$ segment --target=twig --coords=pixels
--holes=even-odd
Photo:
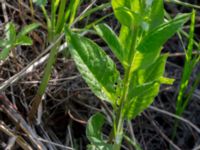
[[[7,80],[5,81],[1,84],[0,85],[0,92],[4,91],[6,88],[15,83],[27,74],[33,71],[34,69],[35,68],[46,61],[48,59],[49,55],[50,54],[45,54],[49,52],[51,48],[61,40],[64,36],[64,34],[62,34],[57,40],[48,47],[35,59],[24,68],[18,73],[11,77]],[[59,51],[60,51],[64,50],[67,46],[67,43],[65,43],[60,47]]]
[[[165,0],[165,2],[172,3],[173,3],[187,7],[198,9],[200,9],[200,6],[188,3],[180,1],[181,0]]]
[[[33,150],[29,144],[20,136],[16,135],[13,133],[12,132],[8,127],[6,127],[4,122],[2,121],[0,121],[0,130],[6,134],[7,135],[11,137],[14,137],[16,140],[17,144],[23,148],[23,149],[28,150]]]
[[[162,113],[166,115],[170,116],[179,120],[186,123],[194,129],[200,134],[200,129],[190,121],[184,118],[173,114],[164,110],[162,110],[158,108],[151,106],[149,108],[154,111],[156,111],[160,113]]]
[[[58,144],[54,142],[50,141],[40,138],[38,138],[39,141],[50,144],[55,146],[69,150],[73,150],[73,148],[59,144]]]
[[[73,120],[79,123],[84,124],[86,125],[87,123],[87,121],[81,120],[76,118],[72,115],[70,110],[68,110],[68,114],[72,120]]]
[[[173,141],[168,138],[157,125],[155,122],[154,120],[153,122],[153,119],[145,113],[143,113],[144,115],[152,124],[160,134],[170,145],[171,143],[171,147],[172,146],[177,150],[181,150],[177,145],[173,143]]]
[[[171,53],[170,52],[169,57],[172,57],[183,56],[183,57],[187,54],[183,53]],[[200,55],[200,52],[198,51],[194,51],[193,50],[192,55]]]
[[[0,100],[1,104],[0,107],[3,112],[12,120],[15,125],[16,126],[21,127],[19,128],[27,134],[27,136],[33,145],[37,147],[38,150],[46,150],[45,146],[40,142],[37,139],[38,137],[28,124],[26,122],[23,118],[20,113],[18,113],[16,106],[11,103],[5,96],[1,96],[0,94]]]

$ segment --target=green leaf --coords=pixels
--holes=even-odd
[[[32,45],[32,43],[33,43],[31,38],[27,36],[21,36],[16,40],[15,45],[22,45],[27,46],[25,45],[29,46],[27,45]]]
[[[116,9],[117,8],[126,6],[126,1],[128,0],[112,0],[111,2],[113,9]]]
[[[129,27],[122,25],[121,30],[120,28],[120,32],[119,39],[121,44],[122,42],[122,46],[124,51],[124,59],[125,57],[127,61],[128,59],[129,49],[130,49],[132,41],[132,40],[133,39],[128,37],[132,37],[132,33]]]
[[[164,7],[163,0],[153,0],[151,8],[151,13],[150,17],[151,19],[150,26],[150,30],[151,30],[158,26],[164,22]]]
[[[153,101],[156,95],[157,96],[158,95],[160,84],[164,83],[167,84],[171,84],[173,83],[173,79],[170,79],[163,77],[164,72],[165,68],[166,60],[168,55],[162,55],[152,64],[147,68],[145,69],[138,70],[137,75],[137,77],[135,77],[136,75],[136,73],[133,74],[130,82],[130,86],[129,90],[128,95],[129,102],[127,103],[125,107],[127,107],[125,113],[126,116],[130,119],[134,118],[146,109]],[[135,80],[138,79],[138,80],[136,83]]]
[[[121,81],[120,76],[115,64],[114,63],[99,46],[90,40],[86,38],[70,32],[67,28],[66,31],[66,38],[70,44],[70,52],[75,61],[76,65],[77,65],[78,69],[89,86],[96,96],[103,100],[106,100],[112,103],[115,103],[117,99],[116,96],[116,88],[117,84]]]
[[[65,17],[63,17],[65,13],[66,3],[68,1],[64,0],[65,1],[62,0],[60,3],[59,8],[57,21],[56,26],[56,33],[59,33],[63,30],[65,29],[63,28],[65,23],[66,22]]]
[[[72,0],[74,1],[70,1],[70,6],[69,4],[70,8],[69,6],[70,12],[71,13],[70,16],[69,24],[70,26],[73,22],[75,18],[77,10],[78,10],[78,7],[81,1],[79,0]]]
[[[136,55],[135,53],[134,60],[134,64],[131,69],[133,71],[134,71],[140,68],[140,69],[145,68],[152,64],[158,57],[162,48],[163,44],[179,30],[182,26],[189,18],[190,14],[184,14],[180,15],[174,19],[157,27],[145,36],[137,48]]]
[[[141,17],[140,15],[135,13],[126,7],[120,7],[118,8],[117,8],[114,10],[115,14],[116,17],[121,24],[126,26],[129,27],[130,27],[134,24],[139,25],[137,24],[141,23]]]
[[[18,35],[18,37],[23,36],[27,34],[33,30],[40,26],[40,24],[38,23],[33,23],[31,24],[26,26],[22,28]]]
[[[177,99],[176,106],[176,113],[177,115],[181,115],[185,109],[185,108],[188,104],[191,94],[191,92],[195,89],[194,86],[196,86],[197,83],[194,83],[194,84],[189,92],[188,93],[187,89],[191,75],[191,74],[193,70],[196,65],[197,61],[198,63],[199,61],[200,56],[194,57],[192,57],[192,53],[194,45],[194,38],[195,22],[196,14],[194,9],[192,12],[191,18],[190,31],[190,33],[188,38],[189,42],[187,48],[187,50],[185,50],[186,55],[183,72],[181,80],[181,83]],[[197,82],[198,78],[198,76],[197,75],[197,80],[194,82]],[[187,92],[187,96],[186,94]]]
[[[128,4],[128,1],[129,1],[129,5],[131,8],[131,10],[137,13],[141,13],[142,10],[141,5],[142,3],[138,0],[130,0],[126,0]]]
[[[173,84],[175,80],[171,78],[164,77],[160,77],[159,81],[161,84],[165,84],[172,85]]]
[[[101,129],[102,127],[105,122],[105,117],[100,113],[98,113],[94,115],[89,119],[86,130],[86,134],[87,138],[91,141],[90,142],[94,144],[95,143],[101,143],[103,139],[102,140],[102,136]]]
[[[89,140],[91,144],[86,147],[90,150],[110,150],[112,149],[112,145],[108,144],[103,140],[102,133],[102,127],[105,122],[105,118],[101,113],[97,113],[91,117],[88,122],[86,129],[86,135]]]
[[[6,45],[6,41],[4,40],[0,40],[0,47],[2,48]]]
[[[183,14],[179,15],[172,20],[168,21],[168,22],[161,25],[156,28],[146,36],[144,38],[140,44],[137,49],[142,52],[148,52],[150,48],[151,49],[155,49],[157,50],[161,48],[164,43],[178,31],[189,18],[191,14]]]
[[[126,7],[135,12],[138,13],[141,11],[141,5],[140,7],[141,2],[138,0],[112,0],[111,4],[112,4],[113,9],[116,9],[120,7]]]
[[[129,100],[125,105],[124,109],[124,113],[125,117],[131,120],[132,119],[133,119],[146,109],[154,100],[154,98],[158,95],[159,91],[160,83],[156,82],[151,82],[141,85],[137,86],[131,90],[133,94],[129,95],[130,98],[132,95],[132,99]]]
[[[10,43],[11,41],[11,43],[15,41],[16,37],[16,32],[15,25],[11,22],[7,24],[6,25],[5,30],[6,38]]]
[[[56,33],[55,32],[56,25],[57,11],[58,6],[60,2],[60,0],[52,0],[51,3],[51,15],[50,20],[51,24],[50,22],[51,26],[50,24],[49,29],[50,33],[49,31],[50,34],[50,37],[53,38]],[[53,40],[52,38],[51,40]]]
[[[12,46],[11,45],[7,45],[0,53],[0,60],[5,60],[8,56]]]
[[[155,62],[148,67],[149,68],[139,70],[138,72],[139,82],[138,80],[139,84],[142,84],[154,81],[158,81],[160,77],[164,74],[166,62],[168,55],[166,54],[161,56],[155,61]]]
[[[117,36],[114,32],[108,25],[104,24],[100,24],[100,25],[95,26],[95,30],[96,30],[99,36],[101,36],[108,45],[112,51],[118,59],[122,64],[124,64],[127,62],[124,62],[123,55],[123,49],[121,44]]]

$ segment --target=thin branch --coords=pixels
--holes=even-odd
[[[164,110],[162,110],[158,108],[151,106],[149,108],[154,111],[156,111],[160,113],[164,114],[177,119],[181,121],[186,123],[194,129],[200,134],[200,129],[190,121],[184,118],[171,113]]]

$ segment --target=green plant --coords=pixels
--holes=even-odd
[[[186,57],[183,71],[179,93],[177,98],[176,113],[177,115],[181,115],[188,103],[188,100],[184,101],[184,94],[188,85],[191,73],[195,66],[198,62],[200,57],[199,56],[192,58],[193,45],[194,41],[194,37],[195,19],[195,13],[193,10],[191,18],[190,34],[189,37],[189,43],[187,49],[188,50],[185,50]]]
[[[177,97],[176,108],[176,115],[181,116],[188,105],[190,99],[192,95],[192,94],[197,87],[199,82],[200,82],[200,72],[197,76],[197,78],[191,88],[188,91],[187,89],[192,72],[196,66],[200,59],[200,56],[198,55],[192,56],[193,49],[195,45],[194,44],[195,40],[194,39],[195,19],[195,12],[193,9],[191,17],[191,21],[189,39],[188,47],[184,49],[185,53],[185,61],[182,75],[181,82],[178,95]],[[173,139],[175,135],[178,125],[178,120],[176,120],[173,135]],[[199,50],[200,48],[200,44],[197,48]]]
[[[28,25],[22,28],[17,35],[15,26],[12,22],[8,22],[10,23],[6,24],[5,31],[5,40],[0,39],[0,48],[2,48],[2,51],[0,53],[0,61],[3,60],[5,60],[8,56],[11,50],[17,46],[22,45],[26,45],[24,46],[31,45],[32,45],[32,41],[31,39],[27,34],[39,26],[39,24],[35,23]]]
[[[188,19],[191,14],[181,14],[169,21],[164,22],[164,14],[163,1],[150,0],[146,1],[128,0],[112,0],[112,6],[116,17],[121,24],[119,36],[107,25],[101,24],[94,27],[97,33],[107,44],[124,68],[124,73],[120,75],[113,60],[104,52],[104,50],[91,40],[72,32],[69,27],[65,29],[66,34],[66,38],[69,45],[70,52],[80,72],[90,88],[97,97],[110,103],[113,108],[113,114],[112,129],[110,134],[110,138],[106,140],[102,135],[101,129],[105,119],[100,113],[96,114],[89,120],[87,130],[87,136],[91,143],[91,145],[87,148],[94,149],[120,149],[123,136],[123,129],[124,121],[133,119],[147,108],[153,101],[159,90],[160,84],[172,84],[174,79],[163,77],[167,56],[167,54],[161,54],[161,50],[164,43],[179,30]]]

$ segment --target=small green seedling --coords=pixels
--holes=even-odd
[[[178,115],[182,115],[183,112],[188,104],[190,97],[188,93],[188,97],[186,99],[184,98],[191,74],[196,65],[199,61],[200,60],[200,56],[198,55],[192,57],[192,53],[194,45],[194,38],[195,20],[195,11],[193,10],[191,18],[190,32],[189,39],[189,43],[187,49],[185,50],[186,56],[185,61],[181,83],[179,93],[177,98],[176,113]],[[190,91],[189,94],[190,92],[194,93],[191,90],[193,89],[193,87]],[[198,48],[199,50],[199,47]]]
[[[69,45],[70,52],[80,72],[88,85],[97,97],[110,103],[113,108],[113,118],[111,134],[111,141],[107,139],[103,138],[101,131],[102,126],[105,120],[102,114],[96,114],[89,119],[87,130],[87,136],[91,143],[88,148],[93,149],[110,149],[119,150],[122,142],[124,121],[133,119],[145,110],[153,101],[159,92],[159,88],[161,84],[172,84],[173,80],[163,76],[167,57],[167,54],[161,54],[162,45],[179,30],[192,14],[180,14],[173,19],[169,21],[164,22],[164,15],[163,0],[112,0],[112,6],[115,16],[121,24],[119,36],[106,24],[101,24],[94,27],[97,33],[107,44],[124,68],[124,73],[120,74],[114,62],[104,51],[104,50],[91,40],[87,38],[74,33],[68,28],[66,28],[66,38]]]
[[[199,61],[200,61],[200,55],[198,55],[192,56],[193,49],[195,45],[194,35],[195,23],[195,12],[193,9],[191,17],[190,33],[188,38],[189,40],[188,46],[185,50],[185,56],[186,54],[185,61],[181,82],[178,95],[177,97],[176,106],[176,115],[181,116],[182,116],[183,113],[188,105],[189,101],[190,100],[192,95],[197,87],[200,81],[200,73],[197,74],[197,77],[194,83],[190,89],[188,90],[187,90],[191,74],[194,69]],[[175,137],[177,128],[179,123],[178,120],[176,120],[172,137],[173,138]],[[196,48],[199,50],[200,50],[200,45]]]
[[[7,24],[6,23],[5,32],[5,38],[3,41],[1,38],[0,43],[0,48],[2,48],[2,51],[0,53],[0,60],[5,60],[8,56],[11,50],[15,47],[21,45],[32,45],[32,41],[30,37],[26,35],[30,32],[35,29],[40,25],[36,23],[35,23],[28,25],[22,28],[20,32],[17,35],[15,25],[11,22]]]

